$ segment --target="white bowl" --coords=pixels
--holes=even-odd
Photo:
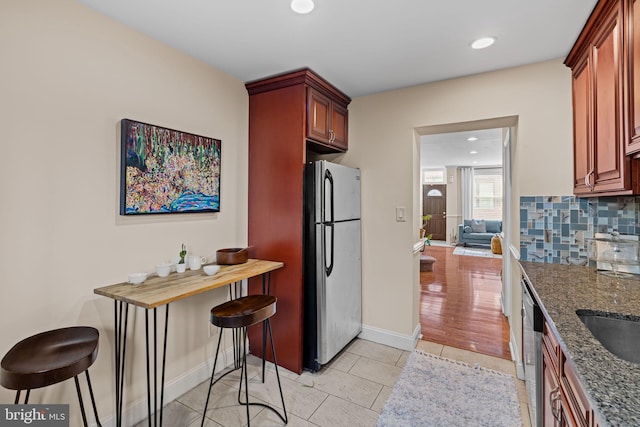
[[[133,284],[135,285],[143,283],[146,279],[147,277],[147,273],[143,272],[139,273],[135,273],[129,274],[128,278],[128,282]]]
[[[214,275],[220,270],[220,266],[218,265],[204,265],[203,268],[206,274],[210,276]]]
[[[156,271],[159,277],[167,277],[171,271],[173,264],[169,263],[163,263],[165,264],[160,264],[156,266]]]

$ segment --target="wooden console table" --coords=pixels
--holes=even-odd
[[[122,423],[122,414],[127,328],[129,305],[145,309],[147,378],[148,422],[152,426],[152,416],[157,407],[160,414],[153,417],[153,425],[162,426],[162,412],[164,393],[164,378],[167,342],[169,303],[228,285],[230,289],[230,298],[240,297],[242,280],[262,275],[262,293],[269,293],[270,281],[270,272],[283,267],[283,262],[249,259],[246,263],[234,265],[222,266],[219,272],[212,276],[207,276],[202,269],[193,271],[189,270],[184,273],[172,273],[166,277],[151,276],[143,284],[135,285],[125,282],[94,289],[93,293],[114,299],[116,408],[116,425],[120,427]],[[160,389],[160,404],[158,409],[157,333],[157,308],[165,305],[165,316]],[[153,310],[153,388],[151,385],[149,315],[149,310]],[[153,393],[153,411],[151,402]],[[231,287],[235,283],[235,290]]]

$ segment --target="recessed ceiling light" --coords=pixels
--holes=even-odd
[[[471,153],[469,154],[477,154],[478,152],[474,150],[469,152]]]
[[[479,139],[476,137],[471,137],[467,138],[467,141],[476,141]]]
[[[479,163],[476,161],[471,162],[474,164],[475,164]]]
[[[291,5],[291,9],[295,12],[299,14],[306,14],[310,12],[314,9],[314,4],[312,0],[292,0]]]
[[[482,49],[491,46],[497,40],[493,37],[486,37],[478,39],[471,43],[471,47],[474,49]]]

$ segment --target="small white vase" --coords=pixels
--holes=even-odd
[[[179,273],[184,273],[186,270],[186,264],[184,263],[181,264],[179,263],[177,264],[176,265],[176,272]]]

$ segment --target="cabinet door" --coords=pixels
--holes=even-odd
[[[594,132],[593,145],[593,158],[594,162],[589,180],[595,191],[615,191],[630,188],[630,174],[624,177],[625,167],[630,166],[624,154],[623,88],[624,71],[623,73],[622,47],[623,31],[621,2],[610,12],[594,39],[592,51],[594,108],[593,109]]]
[[[337,103],[332,103],[332,118],[330,131],[333,135],[332,145],[336,146],[336,147],[345,151],[348,149],[348,110]]]
[[[629,23],[630,27],[629,50],[629,81],[630,85],[629,92],[630,99],[629,104],[629,128],[630,134],[626,146],[626,155],[640,151],[640,0],[632,0],[629,10]]]
[[[591,77],[589,56],[585,55],[583,59],[573,72],[572,79],[574,134],[574,194],[578,195],[583,194],[587,194],[592,191],[590,186],[587,182],[593,163],[592,159],[591,138],[592,133],[590,127],[590,95],[591,91],[590,86]]]
[[[548,427],[557,427],[561,425],[561,419],[560,407],[561,393],[558,380],[546,348],[543,348],[543,389],[542,408],[543,426]]]
[[[328,144],[331,138],[330,132],[329,132],[331,124],[331,100],[327,97],[312,88],[308,88],[308,96],[307,100],[308,106],[307,129],[307,138],[323,143]]]
[[[565,358],[563,365],[561,380],[561,388],[566,399],[566,403],[576,423],[581,426],[590,426],[591,420],[592,412],[585,392],[578,378],[574,368],[571,362]]]
[[[559,402],[559,415],[561,420],[559,425],[562,427],[578,427],[580,426],[573,418],[564,396],[563,395]]]

